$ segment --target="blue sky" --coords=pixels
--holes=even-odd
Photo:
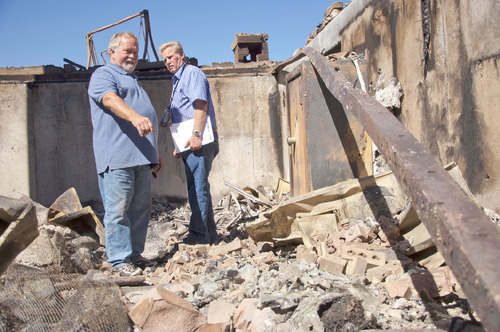
[[[172,1],[168,0],[117,1],[29,0],[0,0],[0,67],[23,67],[45,65],[53,65],[61,67],[65,64],[63,57],[86,67],[87,61],[86,33],[93,31],[138,13],[145,9],[149,11],[152,36],[156,49],[163,43],[175,39],[182,43],[187,56],[197,58],[200,65],[209,65],[213,62],[235,62],[231,44],[238,32],[249,33],[266,33],[270,36],[268,41],[270,61],[282,61],[292,56],[296,48],[303,47],[308,36],[322,20],[325,10],[335,1],[327,0],[211,0]],[[138,33],[141,19],[135,18],[126,23],[95,34],[93,38],[98,54],[105,49],[112,33],[123,31]],[[149,47],[150,60],[155,61],[154,54]],[[144,42],[140,46],[140,57],[142,57]]]

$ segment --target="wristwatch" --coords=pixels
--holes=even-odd
[[[200,131],[196,130],[192,132],[193,135],[197,137],[200,137],[201,135]]]

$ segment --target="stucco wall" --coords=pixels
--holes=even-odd
[[[377,82],[382,82],[383,88],[392,76],[398,79],[404,92],[399,118],[403,123],[438,161],[444,165],[452,161],[457,162],[472,192],[483,206],[500,211],[500,170],[497,166],[500,158],[499,133],[496,126],[500,119],[497,109],[500,102],[500,76],[498,65],[500,54],[500,23],[497,18],[500,14],[500,2],[493,0],[478,1],[454,0],[429,0],[429,19],[422,16],[422,1],[405,1],[401,0],[373,1],[353,1],[310,45],[327,54],[340,40],[342,51],[354,51],[365,56],[368,62],[368,76],[372,95]],[[426,26],[429,30],[430,42],[426,48],[424,32]],[[428,50],[428,56],[425,61],[424,50]]]
[[[31,122],[29,109],[28,105],[29,101],[28,95],[29,89],[27,84],[0,84],[0,180],[0,195],[18,197],[23,194],[29,195],[35,192],[30,186],[30,169],[33,165],[30,155],[30,138],[28,134]]]
[[[278,104],[279,100],[276,79],[270,75],[257,76],[253,75],[244,77],[224,77],[210,76],[209,81],[211,86],[214,105],[217,111],[217,120],[219,131],[220,155],[215,159],[210,179],[210,183],[215,193],[226,194],[230,192],[230,188],[224,184],[224,181],[237,186],[267,187],[271,185],[275,187],[283,171],[281,143],[280,112]]]
[[[27,195],[37,202],[49,206],[61,193],[74,186],[83,204],[100,205],[92,146],[92,130],[87,92],[88,76],[77,80],[66,77],[48,77],[43,76],[23,77],[23,81],[16,81],[15,74],[11,79],[0,83],[0,171],[2,175],[0,195],[11,196]],[[210,180],[214,201],[229,192],[230,188],[225,185],[224,180],[236,186],[274,186],[283,171],[279,157],[281,155],[279,122],[280,116],[276,99],[277,84],[267,69],[246,70],[243,74],[234,69],[208,71],[219,128],[221,152],[214,162]],[[153,198],[181,201],[187,198],[183,162],[172,157],[173,143],[168,129],[159,127],[160,155],[164,161],[164,169],[153,182]],[[167,104],[172,85],[169,74],[162,77],[144,74],[140,81],[150,97],[159,117]],[[3,70],[2,75],[8,75],[8,70]]]

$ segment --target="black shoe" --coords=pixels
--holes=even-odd
[[[144,269],[148,267],[153,267],[157,265],[157,262],[153,261],[143,257],[144,256],[139,256],[133,260],[132,263],[133,265],[142,269]]]
[[[209,242],[197,240],[194,240],[188,237],[187,237],[183,239],[181,243],[189,245],[204,244],[210,244]]]

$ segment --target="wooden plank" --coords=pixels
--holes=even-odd
[[[287,75],[287,99],[288,97],[287,107],[288,135],[287,140],[289,144],[290,172],[291,180],[291,195],[296,196],[301,195],[311,191],[310,179],[308,169],[306,126],[306,119],[304,109],[304,101],[302,88],[304,78],[302,74],[305,70],[303,66],[299,66]]]

